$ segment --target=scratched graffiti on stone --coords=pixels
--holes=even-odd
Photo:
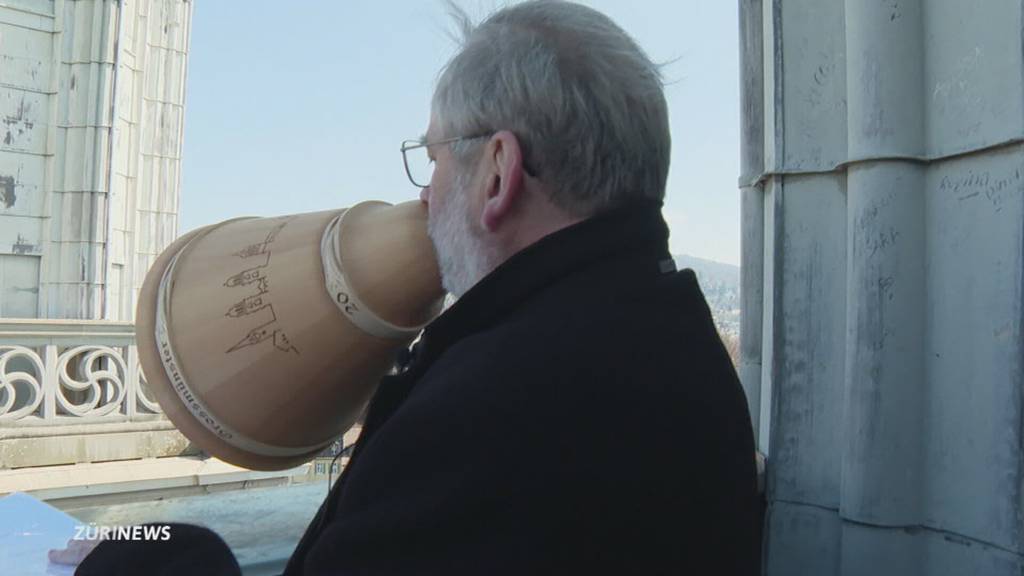
[[[225,312],[225,316],[234,320],[257,321],[263,320],[260,324],[251,328],[241,339],[225,352],[227,354],[266,342],[283,352],[301,354],[278,324],[277,317],[273,307],[269,278],[267,270],[273,255],[272,245],[280,232],[288,224],[289,218],[274,227],[261,242],[250,244],[232,254],[244,262],[247,267],[228,276],[223,284],[226,288],[233,289],[244,288],[255,289],[255,293],[251,293],[243,297]],[[252,259],[258,256],[264,257],[260,263],[253,267]]]
[[[891,193],[883,196],[871,202],[868,206],[863,209],[859,215],[855,216],[854,223],[854,227],[858,229],[865,229],[874,223],[881,215],[886,213],[886,209],[892,204],[893,197]]]
[[[886,223],[885,216],[894,199],[894,194],[889,192],[870,201],[854,218],[853,224],[855,232],[855,245],[859,248],[863,248],[869,259],[896,245],[901,236],[901,232],[894,226]]]
[[[939,185],[940,190],[950,192],[961,202],[977,198],[983,198],[993,207],[995,212],[1000,212],[1004,206],[1007,191],[1019,190],[1021,181],[1021,171],[1018,167],[1010,174],[1000,177],[994,177],[989,170],[976,172],[970,169],[966,174],[955,176],[944,176]]]
[[[899,231],[892,227],[887,230],[878,232],[864,238],[864,246],[868,253],[868,258],[874,257],[878,253],[896,245],[897,241],[901,235]]]

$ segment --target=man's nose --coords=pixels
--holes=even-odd
[[[422,187],[420,193],[420,200],[425,203],[429,203],[430,187]]]

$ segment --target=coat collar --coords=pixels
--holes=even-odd
[[[435,357],[461,338],[490,326],[519,304],[558,280],[602,260],[624,256],[631,258],[633,271],[637,273],[649,272],[656,274],[675,270],[667,248],[668,228],[661,214],[661,202],[644,201],[634,203],[587,219],[551,234],[513,255],[475,285],[439,317],[426,327],[417,352],[416,365],[429,365]]]

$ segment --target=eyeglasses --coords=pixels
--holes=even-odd
[[[420,188],[427,188],[430,184],[434,168],[434,162],[429,155],[428,147],[438,145],[455,143],[460,141],[477,139],[490,136],[490,134],[484,134],[473,136],[464,136],[449,138],[432,142],[428,142],[421,140],[407,140],[402,143],[401,150],[406,171],[411,183]]]

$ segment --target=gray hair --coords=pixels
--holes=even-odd
[[[525,166],[545,184],[553,204],[574,216],[590,216],[639,198],[663,200],[670,159],[671,141],[661,71],[627,33],[606,16],[591,8],[561,0],[532,0],[504,8],[474,26],[464,11],[449,0],[448,5],[461,33],[461,48],[442,70],[432,104],[444,137],[486,135],[498,130],[511,130],[517,137],[523,150]],[[480,149],[481,139],[452,146],[456,159],[465,165]]]

